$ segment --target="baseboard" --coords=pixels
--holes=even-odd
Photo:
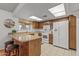
[[[68,50],[68,49],[61,47],[54,45],[53,46],[60,48],[67,50]]]
[[[77,49],[71,48],[68,49],[75,50]]]

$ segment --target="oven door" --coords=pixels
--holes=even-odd
[[[48,40],[49,38],[47,34],[43,34],[42,37],[42,43],[49,43]]]

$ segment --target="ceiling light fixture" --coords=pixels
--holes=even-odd
[[[57,6],[52,8],[48,9],[55,17],[66,15],[64,4],[61,4]]]
[[[32,17],[28,17],[35,20],[39,20],[39,21],[43,19],[40,18],[35,16],[30,16]]]

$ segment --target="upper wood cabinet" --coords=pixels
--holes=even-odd
[[[38,22],[38,27],[39,29],[43,29],[43,22]]]
[[[41,22],[32,22],[32,28],[37,29],[43,29],[43,23]]]
[[[38,22],[32,22],[32,28],[37,29],[38,29]]]

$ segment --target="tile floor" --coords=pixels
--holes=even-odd
[[[72,50],[68,49],[70,50],[63,49],[58,47],[52,46],[54,45],[44,43],[43,45],[42,43],[41,56],[75,56],[76,55],[76,51]]]
[[[0,50],[0,56],[5,56],[4,50]]]
[[[69,50],[64,49],[53,46],[54,45],[44,43],[43,45],[42,43],[41,50],[41,56],[75,56],[76,55],[76,51],[72,50],[69,49]],[[5,55],[4,51],[0,51],[0,56],[5,56]]]

